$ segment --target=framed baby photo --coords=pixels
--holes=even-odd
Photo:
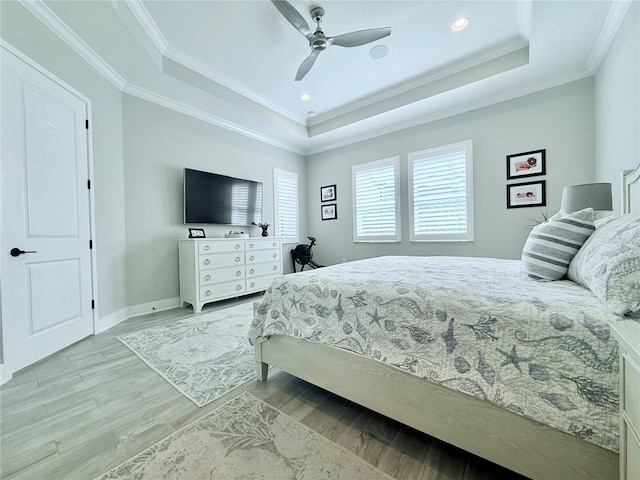
[[[189,232],[189,238],[206,238],[204,229],[200,228],[188,228]]]
[[[545,175],[546,171],[545,160],[546,162],[546,152],[544,148],[540,150],[530,151],[511,155],[507,155],[507,179],[510,179]]]
[[[507,208],[533,207],[542,206],[546,206],[545,190],[546,186],[546,181],[539,181],[507,185]]]
[[[333,185],[325,186],[320,188],[321,194],[321,202],[334,201],[336,201],[337,197],[336,186],[335,184]]]
[[[321,218],[323,221],[326,220],[333,220],[337,219],[337,205],[335,204],[327,204],[321,206]]]

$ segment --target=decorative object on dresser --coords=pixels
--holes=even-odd
[[[617,322],[612,324],[613,333],[620,345],[619,353],[620,357],[620,480],[635,480],[640,478],[640,319]]]
[[[204,229],[200,228],[189,228],[189,238],[206,238],[205,232]]]
[[[180,305],[191,304],[196,313],[200,312],[204,304],[224,299],[266,290],[273,279],[282,272],[281,241],[277,239],[249,238],[251,239],[231,239],[183,240],[179,241],[180,296]]]
[[[271,225],[267,223],[261,223],[257,225],[262,229],[261,237],[267,237],[268,235],[268,227]]]

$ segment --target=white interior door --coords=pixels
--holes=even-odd
[[[87,103],[2,47],[1,105],[2,153],[1,165],[2,185],[1,209],[2,219],[1,235],[2,275],[1,287],[4,367],[10,374],[93,333],[90,233],[90,208],[88,162]]]

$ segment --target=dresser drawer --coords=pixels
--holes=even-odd
[[[245,290],[245,284],[244,279],[239,281],[206,286],[200,287],[200,301],[206,302],[210,299],[212,300],[218,298],[230,296],[243,293]]]
[[[246,282],[247,284],[247,291],[262,290],[266,290],[271,284],[275,276],[270,275],[266,276],[251,278],[247,278]]]
[[[245,277],[245,270],[244,266],[220,268],[212,270],[203,270],[199,272],[201,286],[232,281],[235,280],[239,280]]]
[[[275,275],[280,273],[280,264],[279,260],[274,262],[264,263],[250,265],[246,267],[246,274],[247,278],[271,274]]]
[[[250,240],[246,242],[246,251],[260,250],[277,249],[279,246],[279,242],[276,240]]]
[[[631,361],[627,355],[623,355],[623,402],[622,406],[623,410],[626,414],[636,431],[640,432],[640,368],[635,362]]]
[[[210,241],[212,242],[198,242],[198,253],[202,254],[222,252],[221,253],[227,252],[240,251],[244,251],[244,243],[241,241],[232,241],[216,242]]]
[[[279,261],[280,257],[280,252],[276,250],[270,249],[271,250],[253,251],[254,252],[248,251],[246,254],[246,263],[248,264],[264,262],[270,262]]]
[[[245,257],[243,252],[234,253],[226,253],[206,255],[198,255],[198,261],[199,269],[209,269],[244,264]]]

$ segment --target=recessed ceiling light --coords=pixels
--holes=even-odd
[[[454,21],[451,26],[451,30],[458,31],[462,30],[467,27],[469,23],[469,19],[466,17],[460,17]]]
[[[387,46],[383,45],[377,45],[370,49],[369,53],[370,57],[374,59],[378,59],[382,58],[386,56],[389,50]]]
[[[302,93],[299,98],[303,101],[307,101],[311,100],[311,95],[307,93]]]

